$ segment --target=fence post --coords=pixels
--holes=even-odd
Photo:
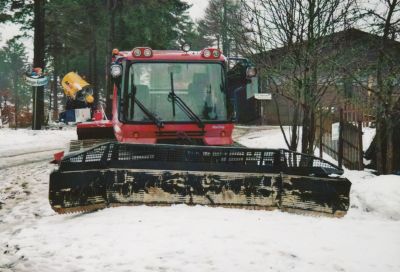
[[[340,108],[340,114],[339,129],[338,152],[338,163],[339,168],[342,168],[343,164],[343,135],[344,125],[343,114],[343,110],[344,109]]]
[[[323,127],[322,120],[322,110],[320,110],[319,123],[319,154],[320,158],[323,158],[323,143],[322,139],[323,135],[323,130],[322,125]]]
[[[363,143],[362,134],[363,136],[362,128],[363,123],[362,121],[358,121],[358,145],[359,157],[359,161],[358,170],[362,170],[364,169],[363,160]]]

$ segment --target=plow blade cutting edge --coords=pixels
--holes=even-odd
[[[66,156],[61,162],[59,168],[50,175],[49,197],[51,206],[57,213],[64,213],[95,210],[109,206],[128,205],[166,205],[177,204],[200,205],[255,209],[279,209],[299,213],[309,213],[340,217],[345,214],[349,206],[349,195],[351,184],[348,179],[337,177],[343,174],[343,170],[328,162],[318,158],[282,149],[255,149],[239,147],[213,147],[201,146],[125,144],[110,142],[88,150]]]

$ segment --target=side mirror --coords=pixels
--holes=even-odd
[[[256,76],[257,76],[257,68],[255,67],[248,67],[246,71],[246,78],[252,78]]]

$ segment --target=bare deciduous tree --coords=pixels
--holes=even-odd
[[[369,16],[372,20],[371,26],[373,31],[382,38],[378,42],[378,54],[376,66],[376,88],[370,88],[376,99],[376,122],[377,126],[376,137],[376,159],[378,172],[383,173],[393,173],[395,160],[394,155],[395,150],[393,145],[394,141],[394,127],[399,125],[397,120],[393,117],[396,113],[396,103],[399,98],[394,92],[400,85],[400,80],[399,76],[400,72],[398,60],[398,54],[393,54],[393,50],[389,48],[391,45],[390,40],[394,40],[400,36],[400,0],[381,0],[376,3],[379,8],[374,7],[366,10],[365,14]]]
[[[342,56],[335,50],[327,50],[327,47],[332,46],[332,41],[325,39],[328,35],[348,27],[352,12],[355,8],[355,2],[351,0],[342,1],[336,0],[253,0],[240,2],[242,11],[240,20],[244,22],[238,33],[242,38],[240,43],[243,54],[247,55],[256,53],[256,63],[265,69],[271,90],[277,95],[282,96],[291,102],[293,109],[291,128],[289,135],[282,129],[288,147],[293,150],[297,149],[299,138],[299,125],[301,125],[301,149],[303,153],[312,154],[314,150],[314,146],[316,130],[316,114],[321,107],[322,99],[328,88],[336,80],[340,67],[332,64],[341,62],[336,60]]]

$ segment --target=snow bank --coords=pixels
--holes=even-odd
[[[69,127],[62,130],[45,130],[35,131],[28,129],[21,129],[15,130],[6,128],[0,129],[0,170],[19,165],[47,160],[47,161],[51,161],[54,153],[67,149],[69,141],[77,138],[76,129],[72,127]]]
[[[400,220],[400,176],[392,175],[388,175],[376,176],[365,171],[354,171],[346,170],[345,175],[352,183],[351,193],[350,197],[351,201],[351,208],[348,215],[355,216],[369,213],[376,217],[394,220]]]
[[[59,149],[63,149],[70,140],[77,139],[76,128],[71,127],[63,130],[39,130],[21,129],[15,130],[6,128],[0,129],[0,157],[12,156],[35,152]]]
[[[345,175],[352,183],[350,199],[351,203],[351,207],[347,216],[360,218],[371,215],[384,219],[395,220],[400,220],[400,176],[390,175],[376,176],[367,171],[352,171],[345,168]],[[260,130],[255,127],[243,127],[242,130],[246,130],[247,133],[237,138],[237,141],[245,146],[257,148],[287,148],[279,127],[267,127]],[[363,140],[365,149],[369,146],[375,134],[375,129],[369,128],[364,128]],[[336,160],[324,153],[324,159],[332,163],[337,164]],[[315,154],[319,155],[319,150],[316,148]],[[288,132],[288,127],[283,128]]]
[[[246,134],[236,139],[239,143],[245,146],[253,148],[282,148],[287,149],[287,146],[282,135],[280,128],[276,126],[272,126],[270,127],[265,127],[261,130],[255,127],[239,127],[239,129],[246,130],[247,132]],[[289,128],[285,127],[285,131],[288,131]]]

